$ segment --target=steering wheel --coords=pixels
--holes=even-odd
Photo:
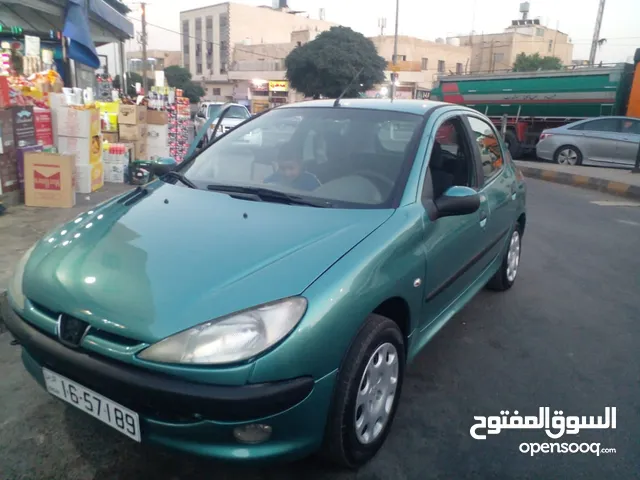
[[[390,192],[394,187],[395,183],[380,173],[369,170],[360,170],[352,174],[354,175],[358,175],[366,178],[375,180],[374,184],[382,183],[387,186]]]

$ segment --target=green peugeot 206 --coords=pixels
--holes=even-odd
[[[340,466],[356,468],[372,458],[384,443],[398,407],[406,368],[440,328],[484,287],[507,291],[516,281],[525,224],[526,186],[493,124],[476,110],[450,104],[416,100],[313,100],[279,107],[249,119],[157,179],[103,203],[48,233],[19,260],[4,307],[5,325],[22,348],[24,367],[47,392],[137,441],[159,444],[182,451],[229,461],[289,460],[317,453]]]

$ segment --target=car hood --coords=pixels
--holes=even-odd
[[[125,195],[99,206],[51,232],[38,243],[26,265],[23,286],[25,296],[51,313],[65,312],[106,331],[150,343],[195,325],[239,310],[301,293],[320,275],[353,247],[390,217],[392,210],[354,210],[285,205],[236,199],[221,193],[190,189],[157,181],[146,189],[150,193],[127,200]]]

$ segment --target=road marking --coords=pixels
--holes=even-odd
[[[619,223],[621,223],[634,226],[640,226],[640,223],[638,222],[628,220],[616,219]]]
[[[606,200],[601,201],[591,201],[590,203],[602,206],[626,207],[640,207],[640,203],[629,201],[622,201]]]

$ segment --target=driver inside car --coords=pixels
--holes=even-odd
[[[312,191],[319,187],[321,183],[315,175],[305,170],[300,157],[291,150],[285,147],[280,152],[278,163],[278,170],[273,174],[264,180],[264,184],[273,184],[290,187],[297,190],[308,191]]]

